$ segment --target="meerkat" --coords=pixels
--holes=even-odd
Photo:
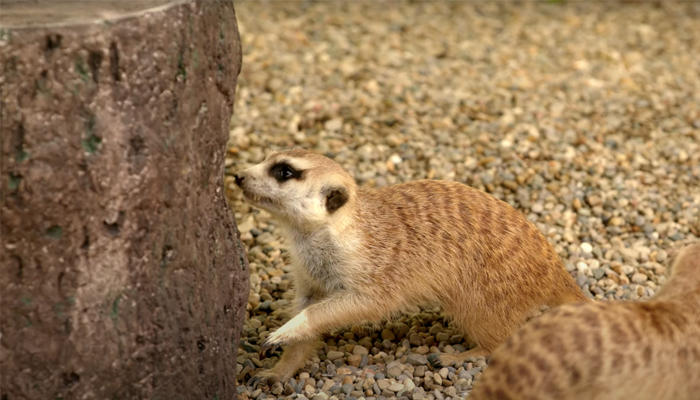
[[[683,248],[675,257],[670,270],[670,279],[651,300],[638,302],[603,302],[563,305],[526,324],[493,353],[489,366],[470,394],[469,400],[546,400],[550,399],[585,400],[690,400],[700,398],[700,243]]]
[[[441,354],[433,362],[446,365],[460,363],[469,357],[487,355],[506,339],[529,317],[543,307],[587,300],[543,234],[516,209],[486,193],[453,181],[421,180],[373,189],[358,187],[352,176],[333,160],[306,150],[295,149],[272,154],[263,162],[236,174],[235,180],[247,202],[269,212],[286,232],[293,268],[292,277],[295,288],[295,317],[266,337],[261,346],[261,355],[284,344],[286,348],[275,366],[254,376],[250,383],[288,381],[311,355],[321,334],[335,328],[362,323],[379,323],[382,319],[423,304],[440,305],[456,326],[477,345],[459,355]]]

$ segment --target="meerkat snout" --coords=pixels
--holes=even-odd
[[[244,176],[241,176],[237,174],[235,176],[234,174],[235,183],[240,187],[241,187],[243,182],[245,178]]]

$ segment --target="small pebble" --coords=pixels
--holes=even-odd
[[[584,242],[580,245],[582,252],[587,253],[592,253],[593,249],[593,247],[588,243]]]
[[[344,353],[343,352],[335,351],[329,351],[327,354],[327,358],[330,360],[334,360],[342,358],[344,355]]]

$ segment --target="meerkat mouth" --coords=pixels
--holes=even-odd
[[[271,198],[264,196],[257,195],[244,190],[243,193],[244,198],[250,203],[256,206],[263,208],[267,205],[268,206],[272,206],[275,204]]]

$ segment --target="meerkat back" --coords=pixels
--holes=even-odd
[[[652,300],[641,302],[605,302],[565,305],[549,312],[525,325],[494,352],[490,364],[481,381],[476,384],[469,398],[473,400],[499,399],[538,400],[556,399],[587,400],[689,400],[700,399],[700,243],[681,249],[671,267],[671,278]]]

